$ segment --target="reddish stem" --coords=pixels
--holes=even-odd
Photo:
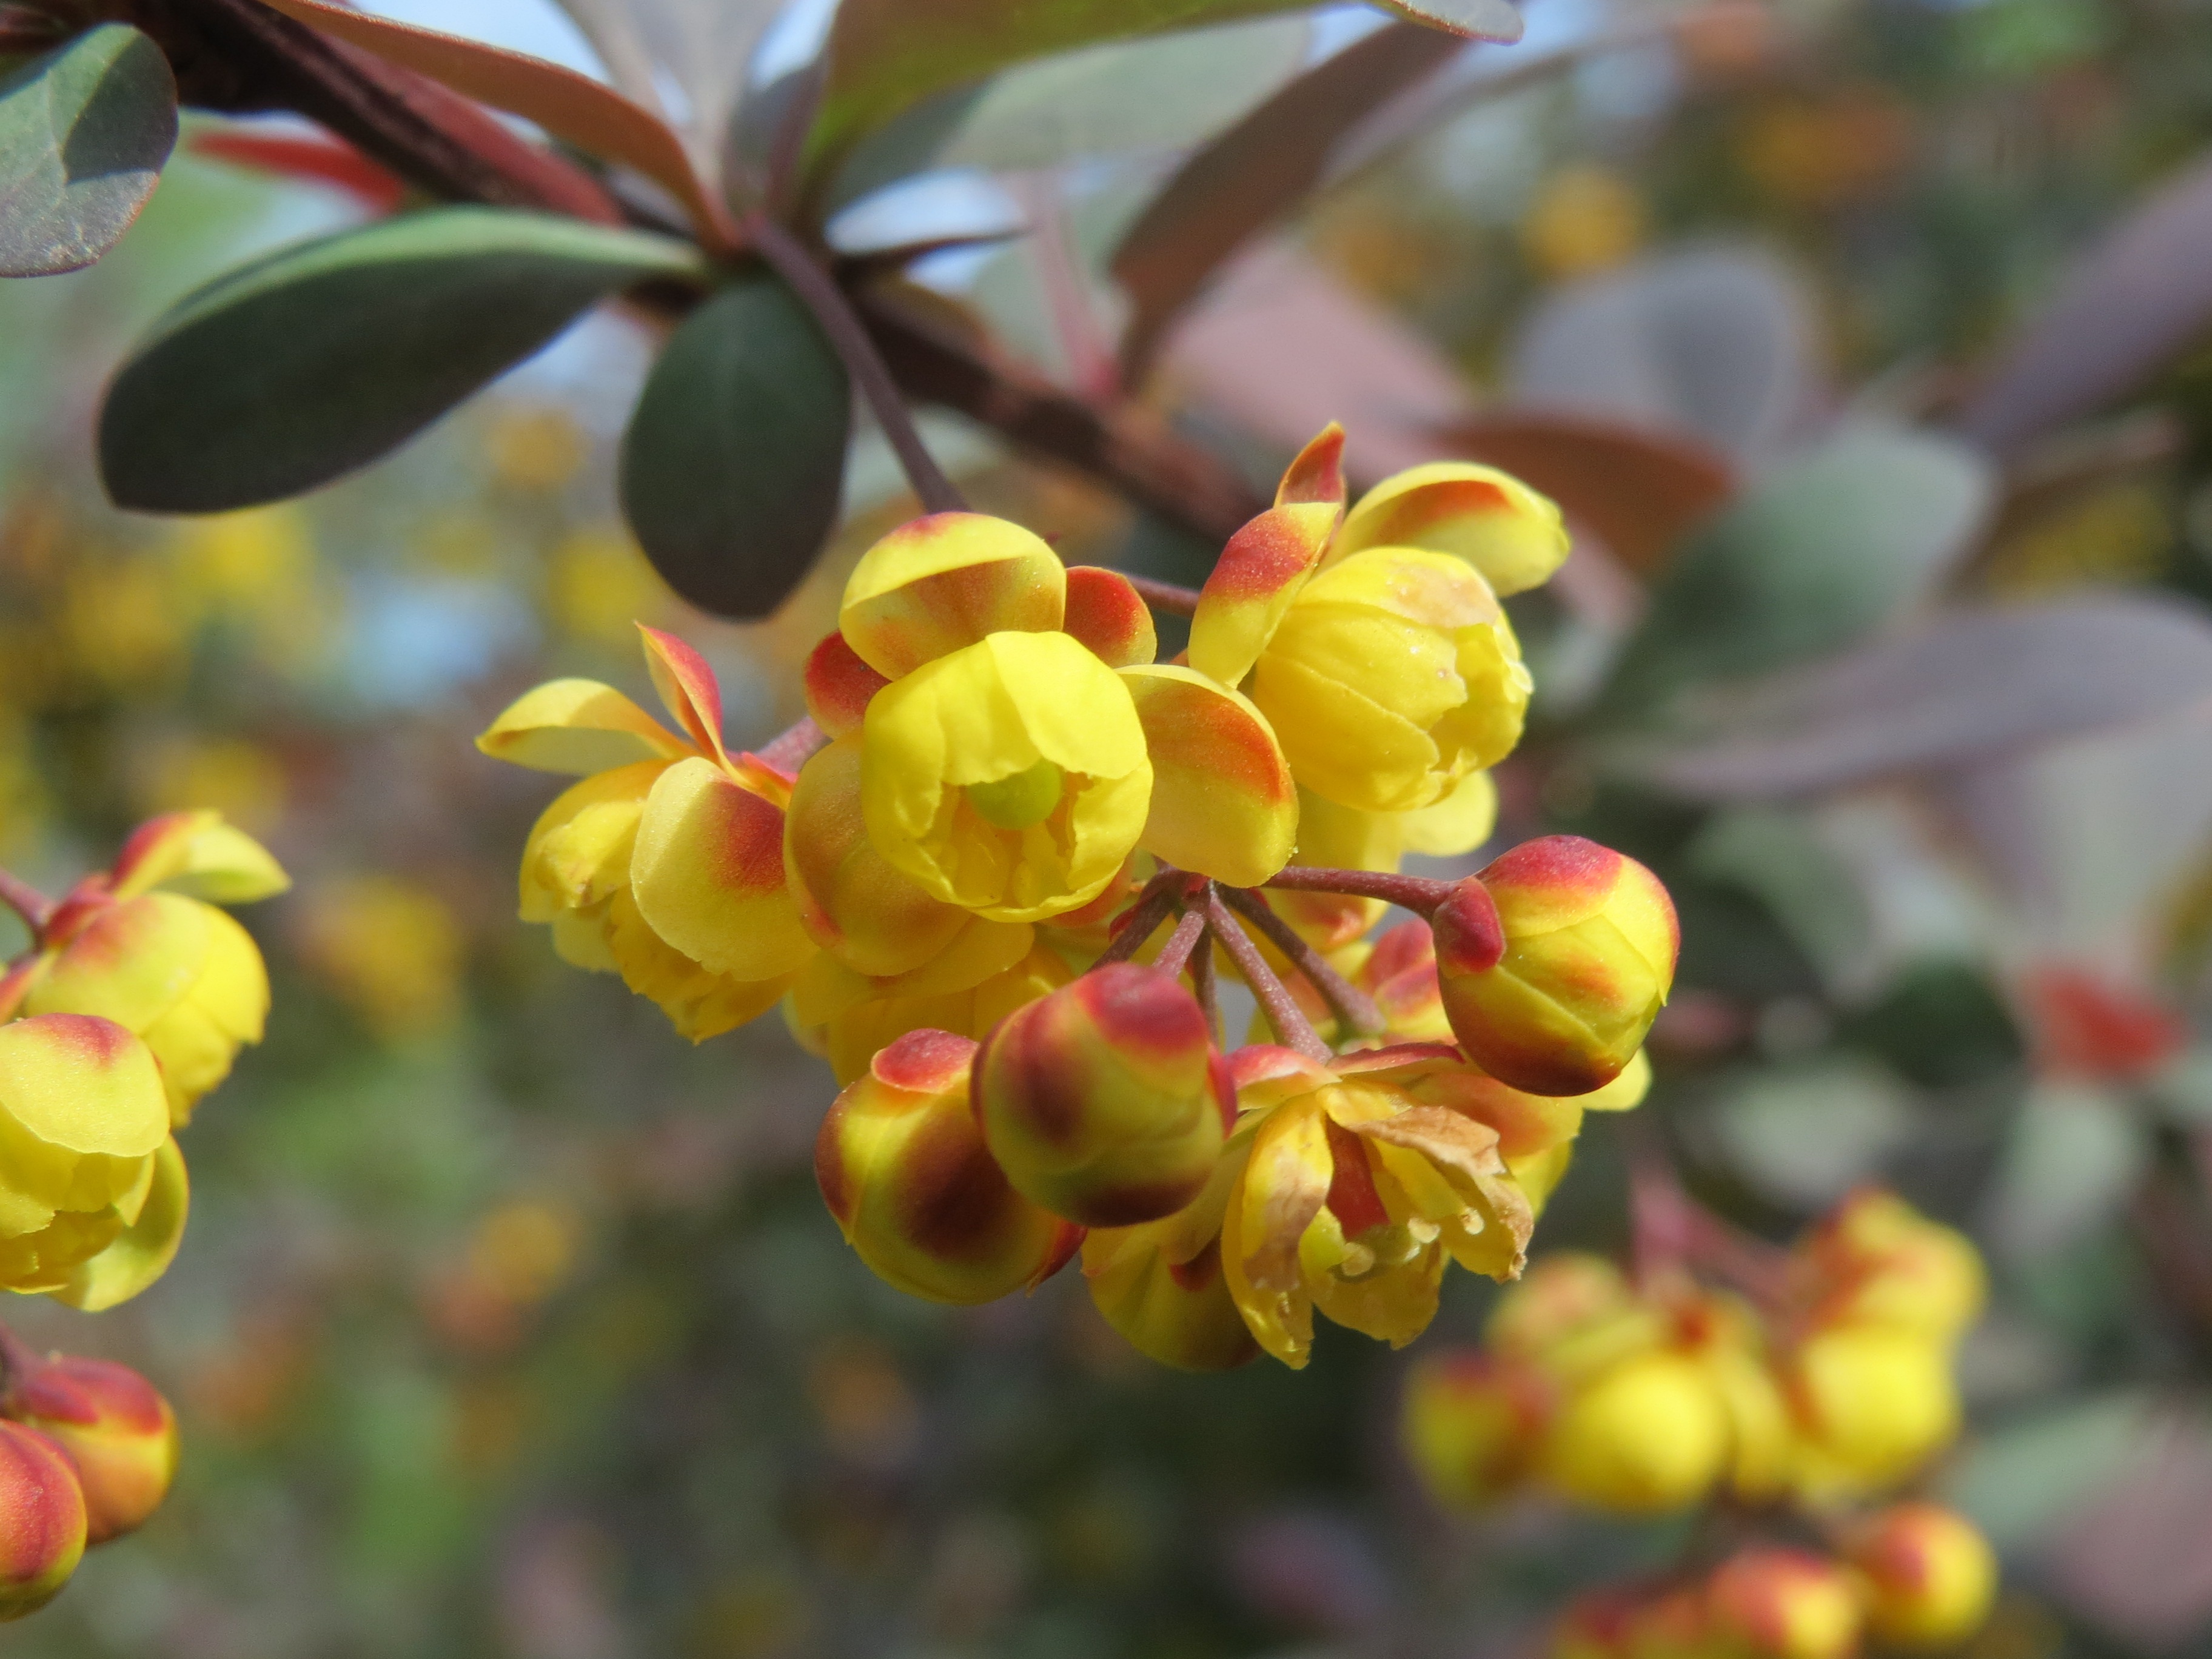
[[[1194,617],[1201,594],[1196,590],[1147,578],[1123,573],[1125,579],[1150,608],[1158,612],[1185,617]]]
[[[1323,1064],[1334,1058],[1334,1052],[1316,1031],[1290,992],[1274,973],[1254,942],[1240,928],[1216,890],[1206,894],[1207,915],[1214,933],[1252,990],[1280,1043]]]
[[[37,890],[3,869],[0,869],[0,902],[16,913],[31,930],[36,940],[51,919],[57,907],[56,902]]]
[[[0,1324],[0,1407],[9,1405],[20,1383],[43,1364],[39,1355],[26,1344],[7,1325]]]
[[[1265,886],[1288,890],[1312,890],[1380,899],[1425,915],[1435,909],[1449,897],[1456,884],[1398,873],[1291,866],[1279,872]]]
[[[1328,962],[1321,952],[1272,910],[1263,895],[1253,890],[1222,889],[1222,899],[1230,908],[1252,921],[1321,994],[1345,1029],[1363,1036],[1382,1033],[1388,1023],[1372,1000]]]
[[[1171,975],[1182,974],[1206,931],[1207,917],[1204,906],[1194,904],[1185,912],[1175,931],[1163,947],[1153,965]]]
[[[1115,921],[1111,942],[1092,965],[1096,968],[1131,959],[1176,907],[1188,890],[1190,877],[1181,870],[1161,871],[1140,892],[1133,905]]]
[[[807,759],[827,744],[829,738],[811,716],[804,718],[763,747],[754,751],[758,760],[787,776],[794,777]]]
[[[1190,959],[1189,972],[1194,994],[1206,1017],[1209,1031],[1217,1047],[1221,1045],[1223,1039],[1222,1018],[1218,1001],[1211,924],[1209,921],[1206,934]]]

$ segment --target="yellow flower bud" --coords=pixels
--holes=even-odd
[[[1470,566],[1449,555],[1405,548],[1376,548],[1351,556],[1317,574],[1299,591],[1258,658],[1250,683],[1251,699],[1269,720],[1299,783],[1343,805],[1375,812],[1401,812],[1429,805],[1449,793],[1467,775],[1501,760],[1518,740],[1532,684],[1513,633],[1487,584]]]
[[[1895,1325],[1849,1324],[1817,1330],[1797,1347],[1787,1373],[1787,1389],[1802,1441],[1802,1483],[1813,1490],[1863,1491],[1878,1488],[1908,1475],[1957,1435],[1961,1407],[1945,1346],[1926,1334]]]
[[[1994,1601],[1998,1577],[1996,1556],[1985,1537],[1962,1515],[1929,1503],[1909,1503],[1882,1510],[1858,1533],[1848,1554],[1856,1571],[1873,1633],[1889,1646],[1917,1650],[1948,1649],[1971,1636],[1986,1622]]]
[[[1800,1246],[1801,1268],[1815,1303],[1815,1317],[1823,1322],[1879,1322],[1905,1326],[1944,1341],[1956,1338],[1978,1318],[1986,1294],[1986,1275],[1978,1253],[1963,1234],[1929,1220],[1893,1194],[1869,1188],[1852,1194]]]
[[[1796,1549],[1757,1546],[1738,1553],[1716,1570],[1707,1585],[1706,1600],[1719,1651],[1737,1659],[1849,1659],[1857,1653],[1863,1616],[1850,1577],[1834,1561]]]
[[[1644,866],[1580,837],[1554,836],[1522,844],[1462,884],[1431,917],[1443,1000],[1452,1026],[1471,1060],[1515,1088],[1541,1096],[1575,1096],[1599,1090],[1629,1066],[1671,988],[1680,938],[1673,905],[1664,888]]]
[[[21,1618],[46,1605],[65,1586],[82,1559],[86,1542],[87,1520],[83,1494],[66,1455],[47,1436],[18,1423],[0,1421],[0,1623]]]
[[[1729,1449],[1729,1425],[1722,1400],[1692,1358],[1663,1350],[1629,1358],[1607,1370],[1573,1393],[1553,1422],[1539,1455],[1544,1476],[1567,1496],[1595,1509],[1626,1514],[1656,1514],[1684,1508],[1708,1492],[1722,1474]]]
[[[1060,629],[1065,617],[1066,575],[1058,555],[1035,534],[1006,520],[973,513],[939,513],[907,523],[868,549],[848,580],[839,616],[839,630],[860,660],[893,680],[1001,631],[1048,633]]]
[[[869,1073],[842,1092],[820,1127],[814,1168],[823,1198],[848,1243],[878,1276],[909,1294],[940,1302],[969,1304],[989,1302],[1039,1279],[1066,1260],[1080,1235],[1016,1193],[991,1157],[976,1127],[969,1099],[969,1068],[975,1044],[948,1032],[911,1031],[877,1055]]]
[[[161,1505],[174,1474],[179,1451],[177,1419],[166,1400],[139,1374],[119,1363],[66,1355],[38,1365],[17,1383],[9,1406],[15,1415],[60,1445],[79,1478],[86,1514],[86,1544],[97,1545],[135,1530]]]
[[[1401,1423],[1401,1440],[1408,1460],[1432,1496],[1443,1505],[1472,1509],[1494,1500],[1527,1475],[1554,1400],[1553,1390],[1534,1370],[1476,1350],[1462,1350],[1431,1357],[1417,1364],[1409,1376]]]
[[[1179,1210],[1199,1195],[1218,1159],[1235,1105],[1227,1071],[1213,1049],[1208,1022],[1195,1000],[1177,981],[1156,969],[1123,962],[1098,969],[1010,1015],[985,1040],[974,1064],[978,1117],[987,1146],[1014,1187],[1034,1203],[1085,1226],[1118,1227],[1158,1219]]]

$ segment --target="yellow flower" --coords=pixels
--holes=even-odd
[[[1791,1352],[1784,1380],[1799,1439],[1796,1481],[1801,1490],[1815,1496],[1873,1491],[1907,1476],[1956,1437],[1963,1416],[1947,1346],[1923,1333],[1893,1325],[1849,1323],[1816,1330]]]
[[[41,932],[39,953],[23,977],[22,1012],[81,1014],[112,1020],[143,1039],[159,1064],[173,1127],[187,1124],[196,1103],[228,1075],[240,1046],[261,1040],[269,1003],[269,981],[258,946],[241,927],[203,897],[226,902],[246,902],[283,891],[289,882],[264,849],[210,811],[177,813],[149,821],[134,833],[112,867],[79,882]]]
[[[1730,1430],[1724,1405],[1694,1359],[1678,1352],[1660,1348],[1623,1360],[1576,1391],[1553,1420],[1542,1446],[1541,1469],[1547,1480],[1567,1496],[1592,1507],[1616,1513],[1655,1514],[1681,1509],[1705,1495],[1726,1467]]]
[[[840,968],[824,954],[809,964],[794,983],[785,1004],[789,1024],[808,1046],[826,1055],[841,1085],[867,1074],[872,1055],[908,1031],[934,1028],[978,1041],[1006,1016],[1073,980],[1075,972],[1059,951],[1042,943],[1026,945],[1011,963],[998,957],[1011,933],[1018,941],[1031,929],[964,934],[963,942],[990,951],[979,973],[977,957],[951,950],[922,968],[891,979],[869,980]]]
[[[1456,1508],[1474,1509],[1506,1493],[1528,1474],[1554,1403],[1554,1392],[1533,1367],[1468,1348],[1431,1357],[1415,1366],[1409,1377],[1401,1420],[1401,1437],[1408,1461],[1438,1502]]]
[[[1082,1267],[1094,1304],[1109,1325],[1146,1357],[1179,1370],[1216,1372],[1236,1368],[1257,1357],[1261,1350],[1247,1328],[1223,1273],[1218,1233],[1207,1237],[1191,1255],[1184,1256],[1176,1249],[1184,1234],[1171,1218],[1134,1225],[1089,1231],[1082,1246]]]
[[[1814,1319],[1821,1322],[1863,1322],[1901,1325],[1947,1342],[1959,1337],[1978,1316],[1986,1292],[1986,1275],[1978,1252],[1964,1236],[1922,1216],[1893,1194],[1870,1188],[1854,1193],[1799,1243],[1796,1264],[1804,1292],[1814,1304]]]
[[[1734,1659],[1848,1659],[1858,1653],[1864,1614],[1850,1577],[1835,1561],[1805,1551],[1771,1546],[1757,1546],[1740,1551],[1716,1569],[1707,1584],[1706,1601],[1717,1651]]]
[[[1247,1048],[1232,1059],[1246,1107],[1224,1160],[1232,1178],[1220,1212],[1223,1259],[1231,1290],[1261,1346],[1296,1369],[1310,1357],[1313,1310],[1363,1333],[1403,1346],[1431,1322],[1446,1258],[1496,1279],[1516,1276],[1533,1224],[1532,1208],[1499,1152],[1496,1131],[1432,1099],[1428,1086],[1459,1063],[1450,1050],[1417,1048],[1342,1056],[1326,1069],[1279,1050]]]
[[[586,969],[620,972],[629,988],[659,1004],[683,1035],[701,1042],[771,1009],[815,951],[784,875],[784,823],[791,781],[749,754],[731,755],[722,740],[718,683],[702,658],[673,636],[642,628],[647,665],[664,703],[685,735],[672,733],[620,692],[593,682],[569,678],[539,686],[507,709],[477,741],[483,753],[535,769],[588,775],[555,801],[534,826],[522,859],[521,919],[549,924],[562,959]]]
[[[1104,889],[1139,842],[1149,809],[1153,773],[1134,703],[1121,677],[1067,634],[1000,632],[930,661],[879,691],[867,707],[860,784],[866,829],[878,853],[933,896],[1000,921],[1033,921],[1080,907]]]
[[[1271,635],[1253,670],[1251,697],[1280,737],[1292,772],[1302,784],[1340,805],[1370,811],[1395,812],[1427,806],[1449,794],[1470,773],[1492,766],[1517,744],[1532,684],[1510,627],[1487,584],[1471,566],[1450,555],[1408,548],[1375,548],[1344,558],[1305,582]]]
[[[169,1113],[156,1060],[146,1044],[115,1022],[82,1014],[37,1015],[0,1026],[0,1285],[19,1291],[67,1292],[91,1263],[141,1220],[155,1194],[160,1152],[169,1145]]]

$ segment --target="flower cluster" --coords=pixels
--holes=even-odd
[[[135,1531],[160,1506],[170,1485],[178,1457],[177,1421],[168,1403],[142,1376],[114,1362],[60,1354],[41,1359],[2,1335],[5,1384],[0,1395],[0,1622],[20,1618],[44,1606],[66,1585],[87,1549]]]
[[[1833,1659],[1855,1652],[1865,1626],[1892,1644],[1947,1644],[1970,1632],[1987,1613],[1995,1579],[1988,1547],[1962,1519],[1912,1503],[1852,1519],[1852,1507],[1910,1479],[1955,1437],[1960,1420],[1952,1350],[1982,1305],[1983,1267],[1972,1244],[1886,1191],[1854,1194],[1783,1255],[1771,1255],[1675,1199],[1660,1256],[1634,1281],[1602,1258],[1571,1253],[1545,1258],[1498,1303],[1480,1348],[1437,1354],[1416,1368],[1401,1420],[1408,1455],[1439,1501],[1467,1508],[1534,1487],[1604,1513],[1659,1516],[1722,1498],[1731,1513],[1811,1522],[1837,1542],[1846,1565],[1794,1547],[1753,1545],[1709,1574],[1595,1596],[1570,1617],[1555,1650],[1563,1659],[1687,1652]],[[1700,1282],[1692,1263],[1742,1287],[1746,1297]],[[1672,1647],[1686,1629],[1707,1631],[1706,1646]]]
[[[270,998],[266,970],[255,941],[218,905],[260,899],[284,890],[288,878],[265,850],[210,811],[170,814],[139,827],[110,869],[88,875],[55,903],[9,879],[1,892],[32,928],[33,947],[0,975],[0,1287],[40,1293],[92,1311],[131,1298],[161,1276],[174,1256],[186,1218],[188,1179],[174,1134],[189,1123],[198,1103],[228,1075],[240,1047],[260,1040]]]
[[[1510,1279],[1588,1106],[1634,1105],[1649,1078],[1638,1047],[1671,982],[1677,939],[1666,891],[1635,861],[1572,836],[1532,842],[1456,884],[1396,875],[1405,853],[1467,854],[1489,837],[1496,810],[1487,772],[1518,740],[1532,685],[1498,597],[1544,581],[1567,550],[1558,510],[1502,473],[1465,463],[1423,467],[1384,482],[1348,511],[1334,427],[1292,462],[1273,505],[1231,538],[1201,592],[1167,589],[1062,561],[1026,529],[974,513],[939,513],[900,527],[863,555],[804,677],[810,720],[754,754],[727,748],[712,672],[680,641],[646,629],[647,660],[674,730],[605,684],[560,680],[525,695],[478,741],[495,757],[583,777],[541,816],[523,856],[522,916],[548,924],[565,960],[618,973],[698,1041],[775,1006],[844,1085],[819,1134],[816,1165],[825,1201],[858,1254],[880,1276],[919,1297],[975,1304],[1033,1285],[1079,1255],[1099,1309],[1137,1347],[1170,1364],[1212,1370],[1265,1352],[1304,1364],[1315,1314],[1400,1344],[1429,1323],[1446,1261]],[[1267,1030],[1224,1052],[1214,987],[1224,975],[1251,988]],[[1190,615],[1188,653],[1160,664],[1152,605]],[[1394,901],[1429,919],[1364,938]]]

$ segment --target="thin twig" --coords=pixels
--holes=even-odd
[[[4,904],[20,916],[35,936],[43,932],[57,908],[56,902],[35,888],[3,869],[0,869],[0,904]]]
[[[1181,974],[1188,964],[1207,928],[1207,917],[1202,904],[1193,904],[1186,912],[1155,959],[1153,966],[1172,975]]]
[[[875,343],[843,292],[793,231],[762,213],[747,217],[744,228],[748,242],[801,299],[823,328],[869,405],[922,506],[930,513],[965,510],[967,500],[931,458],[919,434],[904,398]]]
[[[1210,919],[1205,934],[1190,959],[1189,972],[1194,994],[1203,1012],[1213,1042],[1219,1048],[1224,1040],[1213,956],[1214,944]]]
[[[1225,904],[1256,925],[1326,1000],[1344,1028],[1362,1036],[1380,1034],[1388,1023],[1372,1000],[1332,966],[1315,946],[1299,936],[1288,922],[1273,912],[1262,895],[1251,890],[1222,888],[1222,896]]]
[[[1115,924],[1112,941],[1093,964],[1094,968],[1131,959],[1173,910],[1188,888],[1189,877],[1182,870],[1166,870],[1155,876]]]
[[[1186,617],[1194,617],[1200,598],[1200,591],[1140,576],[1124,574],[1125,579],[1150,608],[1157,612]]]
[[[1252,940],[1240,928],[1216,890],[1207,894],[1208,917],[1214,933],[1255,994],[1279,1043],[1322,1063],[1334,1059],[1334,1051],[1317,1034],[1288,988],[1274,973]]]
[[[1265,885],[1277,890],[1318,891],[1379,899],[1426,915],[1448,899],[1456,884],[1390,872],[1290,866],[1277,872]]]

